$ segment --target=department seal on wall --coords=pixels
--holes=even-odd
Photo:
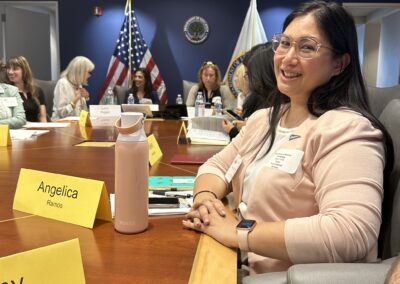
[[[184,33],[187,40],[194,44],[198,44],[204,42],[207,38],[209,34],[209,27],[207,21],[203,18],[199,16],[194,16],[192,17],[191,17],[185,22],[184,27]]]

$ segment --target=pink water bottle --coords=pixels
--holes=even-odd
[[[143,128],[144,122],[144,118],[142,113],[132,112],[126,112],[121,114],[121,119],[116,122],[116,127],[119,133],[116,143],[115,150],[115,211],[114,226],[116,231],[123,233],[138,233],[147,229],[148,225],[148,167],[149,163],[148,161],[149,145]]]

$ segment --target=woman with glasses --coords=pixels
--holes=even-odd
[[[159,104],[159,98],[157,92],[153,90],[150,73],[146,68],[138,68],[134,73],[131,88],[125,93],[124,104],[128,103],[128,98],[130,94],[133,94],[135,104]]]
[[[8,125],[12,129],[17,129],[22,127],[26,123],[25,110],[24,112],[23,102],[18,92],[18,88],[8,84],[10,83],[7,77],[7,69],[5,64],[0,60],[0,125]]]
[[[44,95],[43,90],[34,83],[32,72],[29,64],[27,60],[24,56],[17,56],[9,59],[7,63],[7,72],[8,80],[14,85],[18,88],[20,95],[22,99],[27,121],[32,122],[47,122],[45,99]]]
[[[357,35],[353,18],[338,3],[317,1],[303,4],[286,18],[282,34],[275,35],[272,40],[275,53],[274,66],[278,90],[265,96],[271,108],[256,111],[248,120],[246,126],[230,144],[200,167],[195,183],[193,208],[183,223],[184,227],[204,232],[227,246],[240,249],[243,255],[247,255],[249,271],[254,273],[285,270],[293,264],[323,262],[373,262],[377,260],[378,240],[382,217],[382,229],[389,223],[393,193],[383,191],[383,183],[389,176],[393,163],[393,147],[390,136],[382,125],[370,112],[358,57]],[[231,191],[238,210],[238,220],[226,213],[221,200]]]
[[[88,110],[86,102],[89,98],[89,92],[82,86],[87,84],[88,80],[92,74],[95,66],[91,60],[82,56],[77,56],[69,63],[66,69],[62,72],[61,77],[56,84],[54,92],[54,100],[52,120],[63,118],[70,116],[79,116],[82,109],[83,110]]]
[[[206,61],[208,62],[204,62],[198,72],[198,84],[192,87],[189,92],[186,102],[186,106],[194,106],[195,102],[198,92],[201,92],[205,100],[206,106],[210,107],[213,104],[216,97],[220,97],[224,107],[224,97],[229,96],[229,91],[226,86],[221,86],[221,74],[218,66],[210,61]]]
[[[267,106],[267,102],[265,99],[264,94],[271,92],[276,88],[276,84],[273,65],[273,61],[274,53],[272,49],[271,43],[268,43],[256,45],[246,55],[241,66],[238,67],[238,80],[237,85],[245,95],[244,101],[240,115],[241,115],[242,120],[236,120],[234,123],[226,119],[222,122],[222,126],[225,132],[228,133],[231,139],[235,138],[242,127],[246,124],[246,120],[256,111]],[[240,69],[242,66],[242,72]]]

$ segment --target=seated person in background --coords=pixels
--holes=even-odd
[[[213,103],[213,98],[217,97],[221,97],[223,107],[225,106],[224,101],[224,95],[222,94],[221,81],[221,74],[219,69],[217,65],[210,61],[203,63],[203,64],[198,72],[198,84],[193,86],[190,90],[186,102],[186,106],[194,106],[195,102],[198,92],[201,92],[205,100],[206,106],[211,106]]]
[[[335,2],[314,1],[300,6],[285,18],[282,33],[275,34],[271,40],[274,53],[274,67],[278,90],[264,94],[270,108],[259,110],[252,115],[236,138],[221,151],[200,167],[195,181],[193,206],[183,222],[183,227],[203,232],[229,247],[238,248],[247,256],[250,273],[259,273],[287,270],[292,264],[334,262],[373,262],[377,261],[379,232],[390,224],[394,192],[382,187],[387,182],[393,167],[394,150],[391,138],[384,126],[371,114],[359,62],[357,35],[354,20],[342,6]],[[233,191],[234,204],[238,210],[238,219],[226,213],[221,199]]]
[[[124,99],[125,105],[128,101],[129,94],[133,94],[135,104],[159,104],[159,98],[157,92],[153,90],[150,73],[146,68],[139,68],[135,70],[134,74],[131,88],[127,92]]]
[[[16,86],[18,88],[21,98],[22,98],[26,116],[26,120],[30,122],[47,122],[46,111],[45,98],[42,89],[34,84],[32,72],[28,62],[26,58],[22,56],[17,56],[9,59],[7,63],[7,74],[8,78],[12,85]]]
[[[25,113],[22,100],[20,96],[16,87],[11,85],[8,85],[6,65],[0,60],[0,124],[8,124],[11,129],[17,129],[21,127],[26,124],[26,120]]]
[[[89,100],[89,92],[81,86],[86,85],[95,67],[91,60],[82,56],[77,56],[69,63],[66,69],[62,72],[61,77],[56,84],[54,92],[54,102],[52,120],[56,120],[62,118],[70,116],[79,116],[82,109],[83,110],[88,110],[86,100]]]
[[[276,82],[274,72],[273,61],[274,53],[271,47],[271,42],[254,46],[246,55],[241,66],[242,66],[242,70],[239,69],[237,73],[238,77],[237,86],[243,91],[245,98],[241,112],[242,120],[236,120],[234,126],[234,123],[226,119],[222,122],[222,126],[225,132],[229,134],[230,138],[233,139],[238,134],[240,129],[245,125],[245,122],[249,116],[259,109],[267,107],[267,102],[265,98],[265,95],[273,91],[276,87]]]

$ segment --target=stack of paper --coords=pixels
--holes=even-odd
[[[224,132],[222,126],[222,122],[225,118],[221,116],[210,116],[208,117],[199,117],[191,118],[188,128],[187,138],[190,138],[192,144],[220,145],[226,145],[230,143],[230,138],[228,134]]]

